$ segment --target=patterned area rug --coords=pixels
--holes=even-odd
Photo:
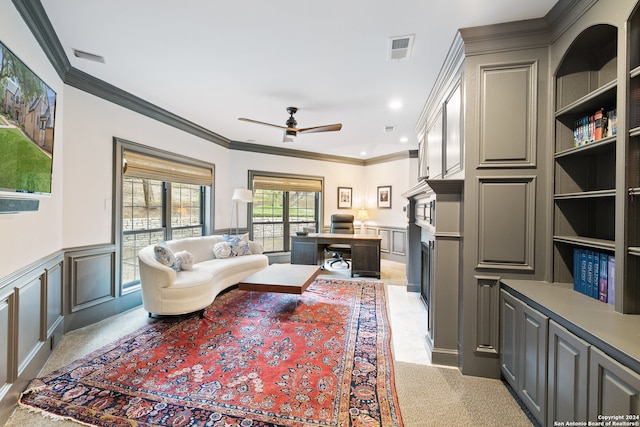
[[[19,401],[21,405],[42,411],[49,416],[67,418],[92,426],[387,426],[402,426],[394,385],[384,285],[379,282],[318,279],[301,295],[249,292],[233,289],[217,297],[201,319],[197,316],[161,318],[131,334],[49,375],[33,380]]]

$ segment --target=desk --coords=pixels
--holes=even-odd
[[[370,234],[342,234],[320,233],[311,233],[305,236],[292,236],[291,255],[291,264],[322,265],[325,259],[325,248],[332,244],[349,244],[351,247],[351,278],[355,275],[370,276],[374,276],[380,279],[380,256],[381,236]]]

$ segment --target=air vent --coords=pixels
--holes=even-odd
[[[96,62],[104,63],[105,62],[104,57],[75,49],[73,49],[74,54],[76,57]]]
[[[389,125],[384,127],[384,132],[387,133],[393,133],[395,131],[396,127],[397,126]]]
[[[390,38],[390,59],[401,59],[408,58],[411,54],[414,36],[415,35],[411,35],[407,36],[394,37]]]

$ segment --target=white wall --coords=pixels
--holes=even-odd
[[[216,227],[227,225],[227,219],[224,209],[230,196],[227,183],[228,167],[228,150],[220,146],[126,109],[71,87],[65,86],[65,108],[67,112],[65,124],[64,227],[64,246],[68,248],[92,244],[112,242],[112,220],[111,211],[113,156],[113,137],[152,147],[215,164],[215,206],[223,209],[216,209],[214,220]]]
[[[417,170],[418,162],[416,157],[410,159],[404,159],[368,166],[365,169],[366,195],[366,204],[370,219],[367,224],[383,226],[405,226],[408,222],[407,216],[404,208],[408,204],[408,200],[400,195],[417,183]],[[377,208],[377,194],[379,186],[391,186],[391,209],[384,208],[382,209]]]
[[[54,141],[53,170],[52,192],[51,196],[28,196],[39,200],[39,210],[35,212],[28,212],[17,214],[0,214],[0,278],[55,252],[62,247],[63,230],[62,224],[63,187],[62,183],[63,169],[63,160],[62,151],[64,147],[63,135],[64,107],[63,84],[10,0],[0,0],[0,40],[41,79],[57,93],[56,122]]]

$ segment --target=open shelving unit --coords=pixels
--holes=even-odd
[[[628,54],[619,59],[618,46],[618,28],[604,24],[591,26],[578,36],[567,52],[555,76],[556,86],[554,174],[553,282],[574,283],[574,248],[592,250],[614,256],[616,261],[615,294],[615,311],[627,314],[640,314],[640,32],[640,9],[630,16],[628,28]],[[575,146],[574,131],[576,120],[592,114],[600,108],[617,111],[619,125],[616,133],[585,145]],[[618,63],[628,72],[628,81],[618,82]]]
[[[556,74],[554,177],[554,220],[553,235],[554,251],[553,282],[574,283],[574,248],[597,251],[611,256],[616,256],[616,213],[621,207],[618,197],[616,170],[618,165],[625,165],[617,157],[620,133],[605,135],[599,140],[576,146],[574,130],[578,119],[594,114],[596,110],[602,109],[606,112],[618,109],[617,51],[618,29],[610,25],[594,25],[578,36],[567,52]],[[623,301],[616,301],[616,311],[623,311]],[[617,283],[621,283],[621,278],[617,278]]]

